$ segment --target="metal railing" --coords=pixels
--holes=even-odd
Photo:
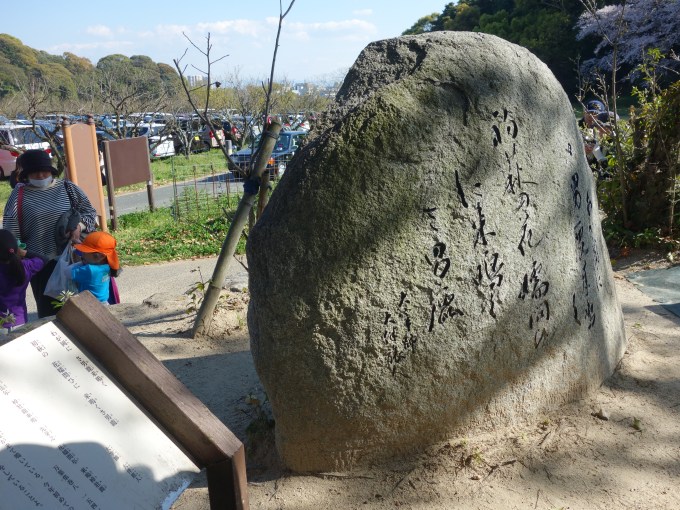
[[[224,215],[227,211],[235,210],[243,193],[243,179],[228,170],[225,164],[192,165],[180,166],[175,164],[173,159],[172,171],[173,197],[172,211],[178,221],[193,222],[202,220],[207,216],[220,214]]]

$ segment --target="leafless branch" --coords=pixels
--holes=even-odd
[[[245,224],[254,204],[257,187],[260,183],[264,174],[268,177],[269,173],[266,169],[266,162],[263,156],[268,157],[272,150],[281,128],[281,123],[274,122],[266,127],[259,149],[264,152],[258,154],[254,151],[250,159],[257,161],[256,166],[248,179],[248,183],[257,185],[252,190],[253,185],[249,191],[244,184],[244,194],[235,215],[217,261],[211,284],[208,288],[194,324],[192,336],[202,334],[209,329],[213,314],[218,300],[221,287],[212,283],[223,281],[229,261],[235,250],[237,242],[240,238]],[[280,14],[274,54],[272,61],[268,92],[265,104],[265,116],[268,112],[273,82],[276,57],[283,20],[294,4],[295,0],[291,0],[288,9],[283,13],[282,8],[282,0],[280,0]],[[223,148],[224,154],[229,158],[225,149]]]
[[[173,59],[173,62],[180,76],[181,83],[188,100],[194,112],[198,115],[202,122],[209,129],[214,129],[212,121],[208,116],[208,110],[210,102],[210,92],[212,83],[211,78],[211,65],[229,55],[226,55],[214,61],[210,61],[210,54],[212,47],[209,33],[206,38],[206,50],[204,51],[197,47],[189,37],[183,33],[185,37],[189,42],[195,48],[206,58],[208,69],[206,74],[207,78],[207,85],[205,105],[202,109],[197,106],[191,93],[188,87],[184,72],[186,67],[180,68],[180,62],[187,52],[186,49],[181,59]],[[216,141],[226,159],[228,168],[233,171],[239,169],[233,161],[225,145],[220,137],[215,136]]]
[[[280,0],[280,13],[275,44],[271,68],[266,101],[265,108],[265,116],[269,115],[269,110],[270,106],[276,60],[283,21],[290,11],[296,0],[292,0],[284,13],[281,7],[283,7],[282,0]]]

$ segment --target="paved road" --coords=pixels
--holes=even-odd
[[[209,176],[196,181],[190,180],[177,183],[177,194],[180,198],[185,190],[192,193],[204,191],[210,195],[228,193],[242,193],[243,188],[242,181],[235,178],[230,171],[214,176]],[[128,213],[146,210],[149,208],[148,191],[142,191],[116,194],[116,207],[117,217]],[[157,208],[171,205],[175,196],[175,187],[170,184],[161,186],[154,186],[153,192],[154,198],[154,203]],[[0,227],[2,222],[2,211],[4,207],[4,202],[0,208]],[[106,202],[107,216],[110,220],[108,208],[108,202]]]
[[[242,182],[235,179],[232,173],[228,171],[213,177],[209,176],[195,181],[191,180],[177,183],[177,196],[181,197],[185,190],[192,194],[196,192],[204,192],[210,195],[217,194],[242,192]],[[133,192],[116,195],[116,212],[118,216],[132,212],[148,210],[149,203],[147,190]],[[154,186],[153,192],[154,198],[155,207],[163,207],[171,205],[175,196],[175,186],[171,185]]]

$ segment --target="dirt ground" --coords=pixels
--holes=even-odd
[[[478,429],[430,447],[409,458],[350,472],[297,475],[282,469],[276,456],[263,393],[250,360],[245,314],[248,293],[231,292],[216,318],[211,336],[198,341],[188,338],[192,320],[180,311],[185,305],[166,296],[155,296],[144,305],[115,311],[127,326],[246,444],[248,458],[249,500],[251,509],[470,509],[680,509],[680,319],[639,291],[623,277],[626,272],[669,266],[662,253],[637,252],[624,254],[614,264],[617,291],[624,313],[628,348],[617,372],[595,393],[582,400],[510,428]],[[175,510],[205,510],[209,508],[205,478],[198,478],[171,508]]]

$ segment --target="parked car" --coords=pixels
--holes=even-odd
[[[167,133],[165,124],[149,123],[142,123],[137,126],[136,132],[136,136],[146,136],[149,140],[149,150],[151,158],[157,158],[175,156],[175,147],[172,135]],[[130,135],[135,135],[135,132],[130,132]]]
[[[134,123],[138,122],[151,123],[164,124],[170,120],[174,119],[174,115],[169,113],[155,112],[144,112],[142,113],[132,113],[128,115],[128,119]]]
[[[29,149],[42,149],[51,154],[51,150],[50,145],[34,132],[32,126],[28,125],[8,124],[0,125],[0,146],[5,146],[0,155],[0,178],[7,178],[14,170],[17,156],[22,152]],[[36,129],[42,129],[39,125]]]
[[[153,158],[169,157],[175,155],[175,147],[172,135],[157,135],[149,137],[150,147],[150,156]]]
[[[44,141],[42,137],[35,133],[31,125],[5,124],[0,126],[0,144],[10,145],[22,150],[35,149],[49,150],[50,146],[48,142]],[[42,126],[37,125],[35,129],[43,130]]]
[[[4,179],[8,178],[14,170],[16,166],[16,160],[20,153],[19,152],[9,148],[5,149],[0,146],[0,179]]]
[[[202,141],[198,132],[186,131],[179,128],[173,132],[173,140],[175,152],[177,154],[183,154],[203,152],[210,149]]]
[[[267,166],[271,177],[278,177],[285,172],[287,164],[293,156],[303,140],[307,135],[307,131],[281,131],[272,151],[272,154]],[[233,153],[232,158],[239,168],[239,175],[246,176],[250,170],[251,159],[252,155],[252,148],[250,147]],[[260,142],[259,135],[255,140],[253,147],[258,147]]]
[[[203,126],[199,131],[199,135],[202,141],[207,148],[216,148],[220,146],[216,138],[217,137],[224,145],[225,139],[224,133],[220,123],[219,127],[212,128],[207,126]]]

